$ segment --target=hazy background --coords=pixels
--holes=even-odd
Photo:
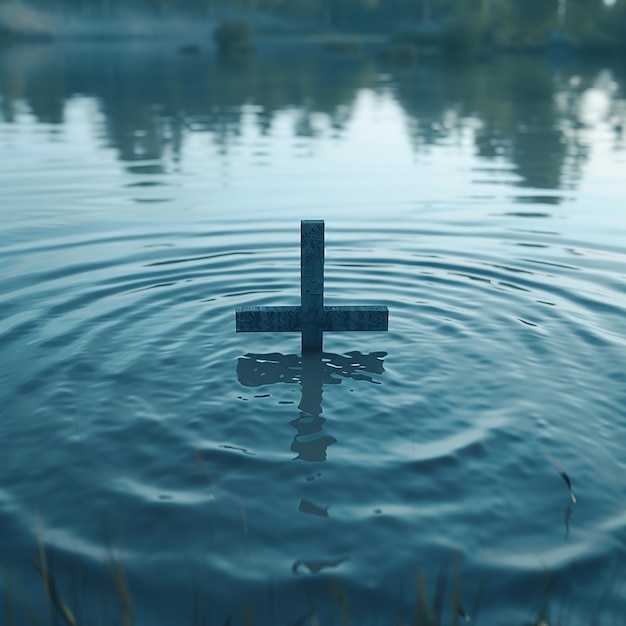
[[[179,35],[184,32],[209,33],[224,19],[246,19],[259,34],[336,32],[389,34],[410,31],[423,43],[463,52],[536,49],[557,41],[587,52],[618,52],[624,49],[624,31],[626,27],[626,0],[297,0],[151,0],[4,0],[0,5],[0,41],[18,37],[119,36]]]

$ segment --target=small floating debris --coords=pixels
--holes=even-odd
[[[533,327],[537,327],[537,324],[534,323],[523,319],[521,318],[517,318],[518,320],[519,321],[524,324]]]
[[[549,453],[547,453],[548,458],[552,461],[560,475],[561,475],[569,490],[569,493],[572,503],[576,503],[577,502],[575,494],[573,493],[571,481],[569,477],[566,473],[563,468],[557,460]]]
[[[328,511],[328,507],[321,507],[306,499],[302,499],[299,506],[298,510],[303,513],[305,513],[322,517],[329,517]]]
[[[565,534],[564,536],[566,540],[569,540],[570,530],[570,521],[572,513],[572,504],[570,503],[567,507],[565,513]]]
[[[232,450],[241,452],[244,454],[252,456],[257,455],[253,452],[251,452],[246,448],[240,447],[227,444],[222,444],[218,446],[218,447],[229,450]]]

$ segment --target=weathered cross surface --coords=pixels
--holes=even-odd
[[[324,284],[324,222],[320,220],[302,220],[301,225],[301,306],[276,306],[266,307],[252,306],[236,307],[236,332],[302,332],[302,353],[323,352],[323,331],[388,331],[388,308],[384,306],[324,306],[323,298]]]

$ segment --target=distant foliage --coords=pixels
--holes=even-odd
[[[228,55],[250,53],[253,49],[253,39],[252,30],[249,23],[244,20],[225,20],[216,29],[214,33],[214,39],[220,53]]]
[[[393,35],[388,46],[382,50],[381,55],[384,60],[397,65],[412,65],[417,62],[419,55],[419,50],[425,42],[420,33],[407,29],[403,29]]]
[[[381,55],[384,60],[395,65],[401,65],[410,66],[416,63],[419,57],[419,51],[417,46],[409,42],[398,41],[392,43],[382,51]]]

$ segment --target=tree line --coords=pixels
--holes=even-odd
[[[544,45],[551,35],[558,33],[573,45],[592,49],[623,48],[626,44],[626,0],[296,0],[0,0],[0,2],[22,2],[46,11],[71,12],[85,15],[114,17],[130,10],[166,16],[175,14],[217,19],[228,17],[251,19],[258,15],[271,16],[289,22],[294,29],[322,29],[347,32],[392,32],[408,28],[424,35],[439,34],[447,45],[469,46],[479,44],[512,49],[521,49]]]

